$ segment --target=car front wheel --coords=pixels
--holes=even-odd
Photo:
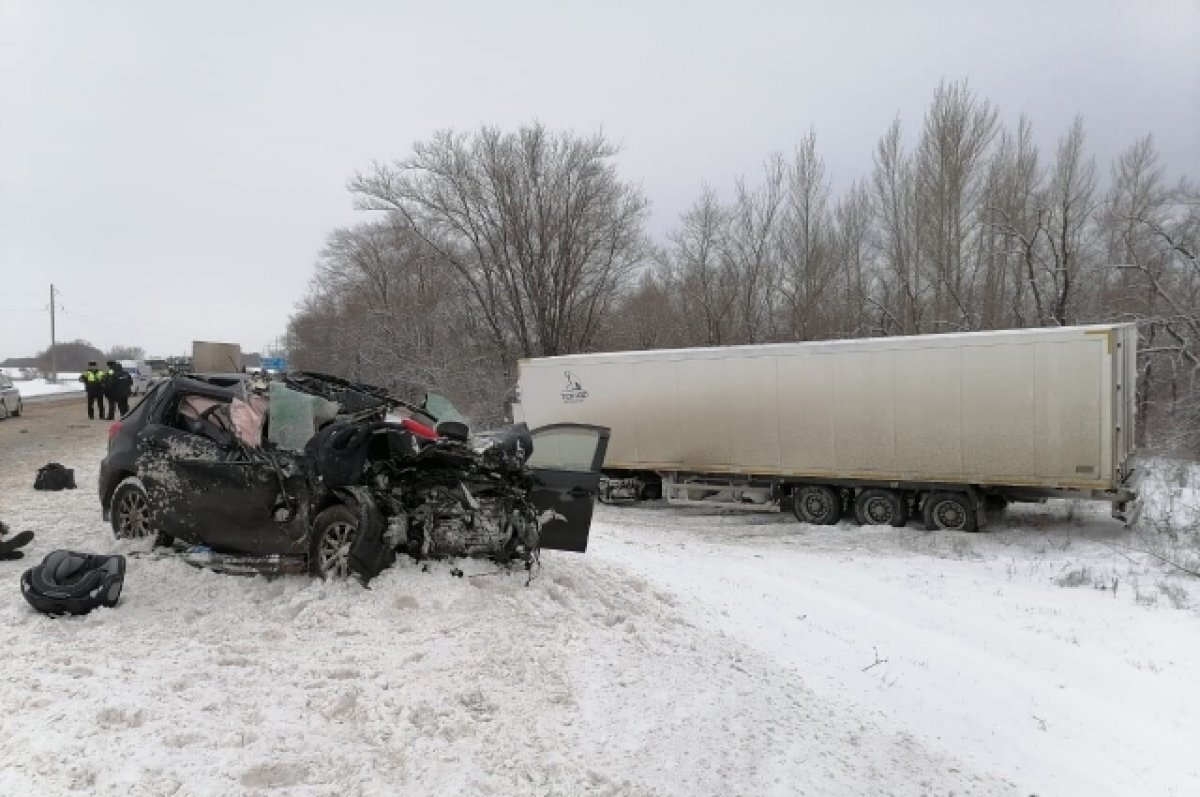
[[[359,530],[360,521],[356,512],[344,505],[338,505],[326,509],[319,513],[314,521],[310,545],[309,564],[311,573],[322,578],[347,578],[350,574],[350,549]]]

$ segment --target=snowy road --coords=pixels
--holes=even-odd
[[[81,618],[53,620],[36,614],[21,600],[16,581],[25,563],[0,563],[9,598],[0,602],[0,794],[574,795],[1193,794],[1200,782],[1190,755],[1198,743],[1195,611],[1144,605],[1124,583],[1119,593],[1054,585],[1064,562],[1117,567],[1103,541],[1121,530],[1096,518],[1017,513],[1009,530],[968,539],[930,536],[916,529],[807,529],[780,517],[706,515],[669,509],[600,507],[588,555],[545,553],[542,571],[527,589],[523,574],[501,574],[485,563],[466,563],[467,578],[452,578],[449,565],[396,567],[365,591],[354,584],[224,577],[151,556],[131,559],[122,605]],[[46,407],[0,427],[0,518],[38,533],[31,555],[37,559],[56,547],[138,553],[148,545],[116,543],[100,519],[93,487],[104,431]],[[30,489],[34,469],[52,458],[76,468],[80,491],[43,495]]]

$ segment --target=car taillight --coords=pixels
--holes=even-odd
[[[108,433],[108,440],[111,442],[116,435],[120,432],[122,425],[120,421],[116,421],[109,426]]]
[[[401,425],[416,436],[429,440],[436,440],[438,436],[436,431],[425,425],[410,418],[405,418],[401,421]]]

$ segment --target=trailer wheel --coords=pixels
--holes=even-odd
[[[859,492],[854,504],[855,518],[860,525],[890,525],[896,527],[904,527],[908,521],[908,506],[905,496],[893,490],[870,488]]]
[[[924,519],[927,529],[932,531],[938,529],[974,532],[978,530],[977,516],[970,499],[965,493],[947,492],[931,493],[924,501]]]
[[[793,493],[793,509],[798,521],[815,525],[834,525],[838,522],[841,512],[841,501],[837,491],[829,487],[821,485],[804,485],[796,488]]]

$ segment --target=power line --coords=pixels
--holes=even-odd
[[[118,335],[139,337],[146,336],[164,336],[176,338],[187,338],[188,336],[170,330],[158,329],[153,329],[133,323],[119,321],[100,317],[89,313],[76,310],[63,310],[66,315],[84,322],[87,326]]]
[[[57,291],[60,299],[65,297],[72,305],[90,309],[103,316],[76,309],[62,308],[64,313],[90,320],[93,325],[124,334],[130,332],[142,335],[164,335],[190,340],[192,336],[177,329],[156,324],[152,327],[125,319],[113,319],[111,309],[101,308],[80,299],[67,296],[61,291]]]

